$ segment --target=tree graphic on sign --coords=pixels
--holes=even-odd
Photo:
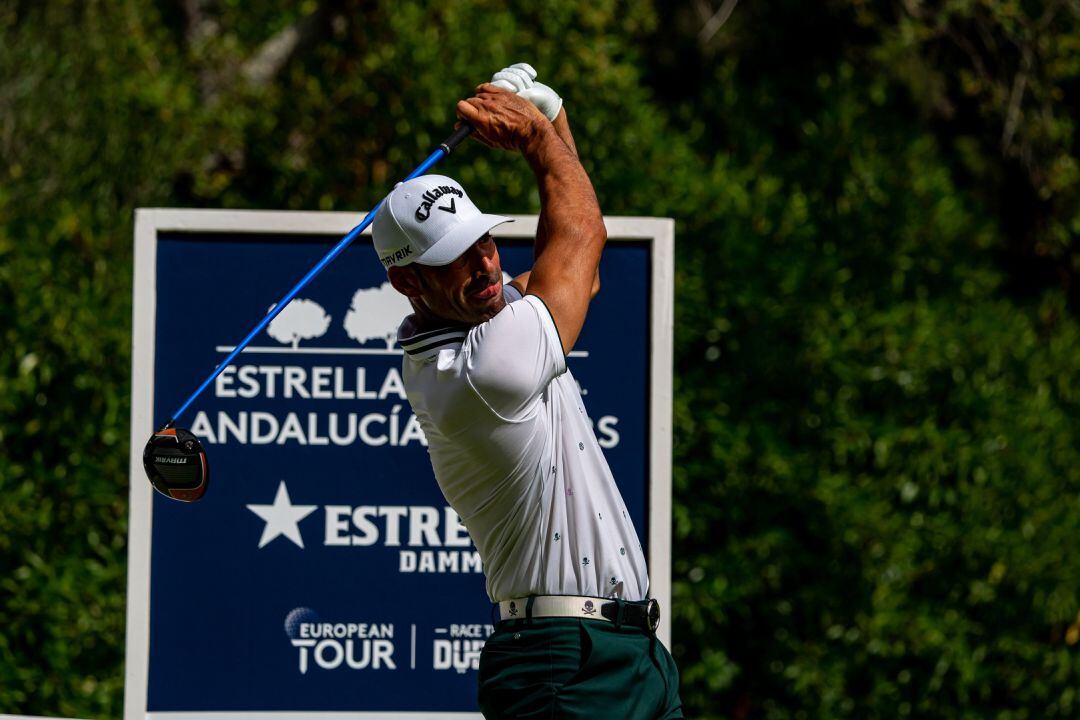
[[[377,287],[358,289],[353,296],[350,308],[343,322],[347,335],[361,345],[371,340],[380,339],[385,342],[388,350],[393,348],[397,335],[397,329],[403,319],[413,311],[408,299],[396,291],[388,281]]]
[[[278,342],[291,345],[293,349],[297,349],[300,341],[317,338],[325,334],[330,326],[331,318],[319,304],[313,301],[304,299],[295,299],[267,326],[267,333]],[[272,305],[269,310],[273,310],[276,306]]]

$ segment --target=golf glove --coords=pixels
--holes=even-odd
[[[537,74],[535,69],[527,63],[517,63],[494,74],[491,80],[492,84],[515,93],[533,103],[549,120],[554,121],[558,115],[562,105],[562,100],[553,89],[541,83],[535,81]]]

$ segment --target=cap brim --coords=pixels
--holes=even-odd
[[[512,218],[497,215],[481,214],[452,230],[441,238],[425,252],[416,258],[413,262],[428,266],[441,266],[449,264],[458,258],[474,243],[493,228],[507,222],[513,222]]]

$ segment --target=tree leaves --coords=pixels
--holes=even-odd
[[[1077,714],[1080,568],[1071,550],[1080,538],[1079,328],[1075,320],[1076,130],[1068,108],[1078,72],[1076,16],[1071,4],[963,3],[740,3],[705,44],[699,39],[722,3],[557,2],[509,8],[494,2],[156,2],[15,3],[0,10],[0,546],[0,708],[31,714],[116,718],[121,714],[127,481],[132,210],[159,205],[363,210],[450,130],[455,101],[507,63],[528,60],[563,98],[586,166],[607,214],[672,216],[677,219],[673,637],[687,705],[694,716],[731,718],[948,717],[1069,717]],[[521,159],[469,145],[442,167],[499,212],[536,212],[539,198]],[[252,82],[252,57],[275,59]]]

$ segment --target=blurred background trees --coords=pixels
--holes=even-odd
[[[1080,712],[1080,326],[1076,321],[1080,192],[1075,108],[1080,67],[1080,8],[1076,2],[827,0],[810,6],[797,2],[555,0],[546,3],[233,0],[10,0],[0,5],[0,677],[0,711],[105,718],[121,715],[127,494],[132,210],[139,206],[241,207],[363,210],[452,125],[454,102],[505,64],[527,59],[562,96],[605,212],[677,218],[674,648],[692,715],[715,718],[1066,718]],[[474,148],[450,158],[445,168],[502,212],[536,212],[539,201],[520,159]]]

